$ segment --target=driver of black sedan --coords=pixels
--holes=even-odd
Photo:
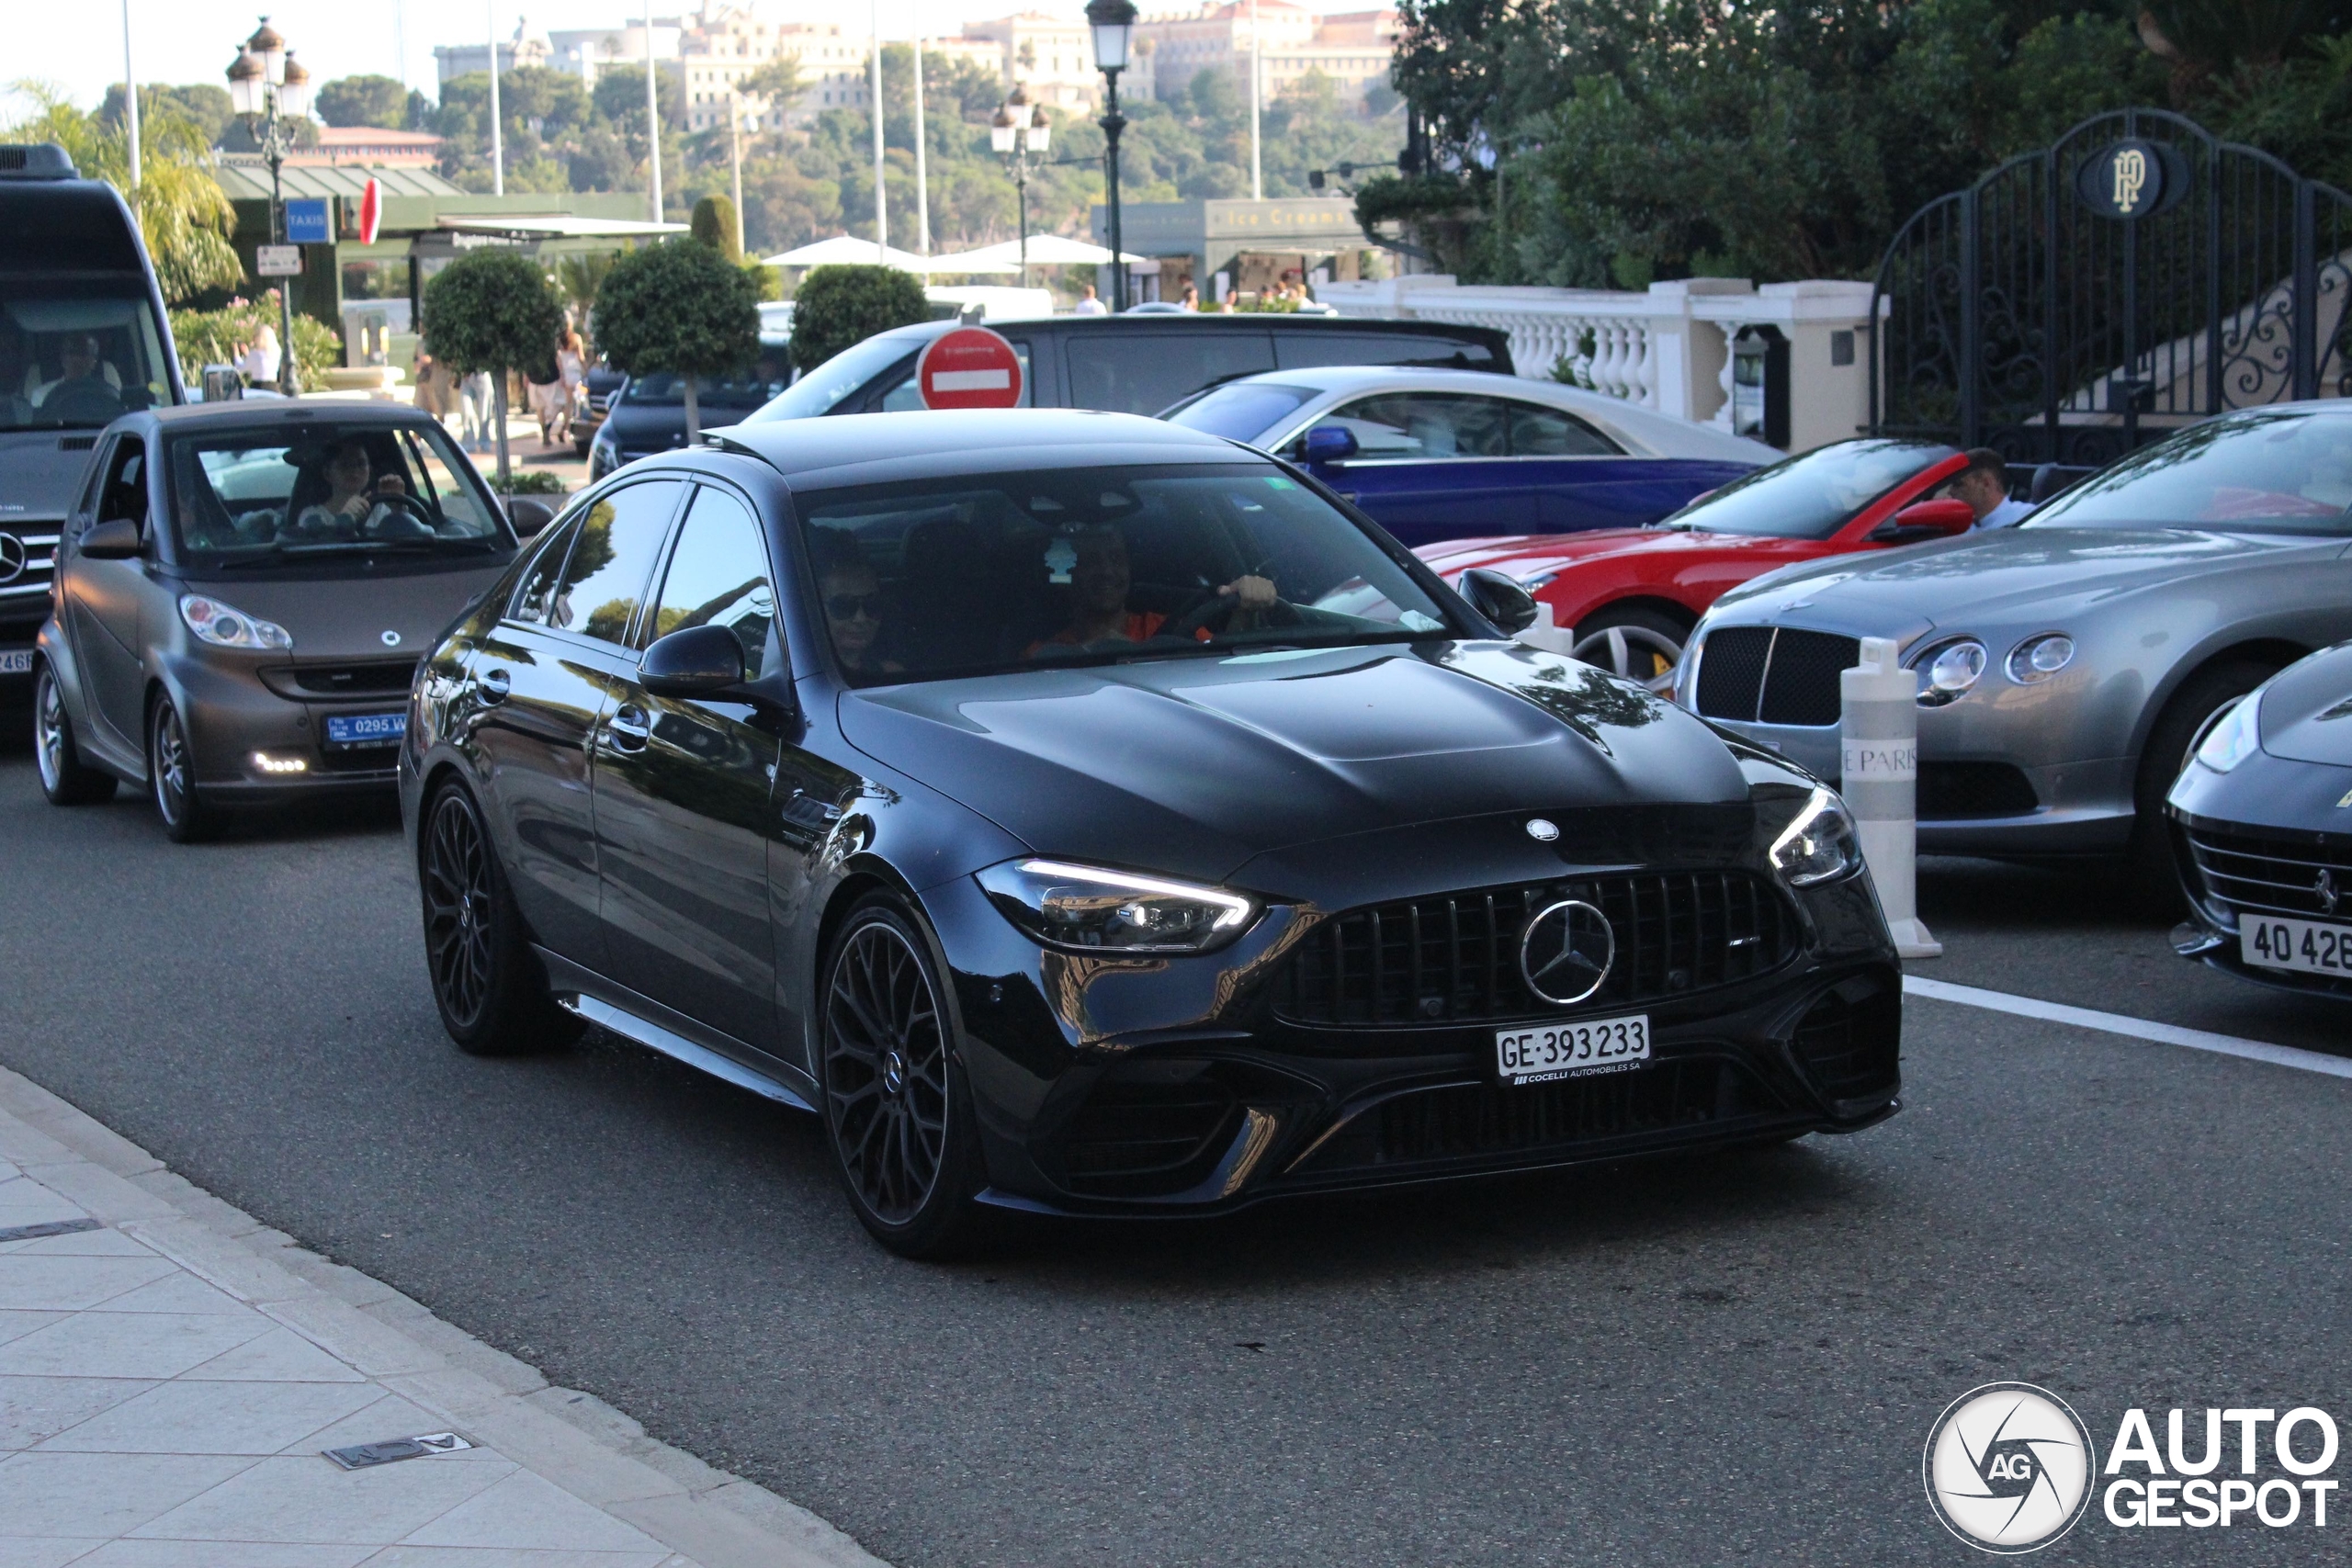
[[[1071,589],[1071,616],[1067,626],[1032,648],[1031,652],[1050,645],[1087,647],[1107,642],[1143,642],[1159,634],[1170,617],[1160,613],[1129,608],[1132,572],[1126,540],[1116,525],[1103,525],[1079,530],[1056,541],[1056,547],[1074,548],[1075,559],[1069,568]],[[1216,589],[1219,599],[1230,603],[1227,631],[1254,626],[1260,614],[1279,602],[1273,582],[1263,576],[1245,574]],[[1209,635],[1204,625],[1193,635],[1204,640]]]

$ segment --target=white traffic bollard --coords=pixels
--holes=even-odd
[[[1855,819],[1861,850],[1900,955],[1905,959],[1937,957],[1943,951],[1917,918],[1916,899],[1916,832],[1917,671],[1901,668],[1896,642],[1884,638],[1863,638],[1857,667],[1841,671],[1841,793]]]

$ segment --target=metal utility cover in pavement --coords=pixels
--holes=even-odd
[[[454,1432],[443,1432],[390,1439],[322,1451],[325,1456],[345,1471],[360,1469],[433,1454],[453,1452],[471,1449],[474,1445]]]

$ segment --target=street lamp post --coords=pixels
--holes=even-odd
[[[242,117],[255,141],[271,173],[271,243],[286,244],[286,212],[282,188],[282,167],[295,142],[291,120],[309,117],[311,92],[308,72],[298,63],[265,17],[227,72],[232,111]],[[279,391],[293,398],[299,391],[290,304],[291,279],[279,279],[278,290],[281,309]]]
[[[1131,0],[1091,0],[1084,9],[1091,30],[1097,65],[1106,80],[1105,112],[1099,122],[1106,136],[1104,168],[1110,247],[1114,254],[1114,310],[1124,311],[1127,305],[1128,283],[1122,236],[1118,173],[1119,138],[1127,122],[1118,110],[1117,76],[1129,65],[1129,51],[1138,9]]]
[[[1049,148],[1050,123],[1042,105],[1031,106],[1024,87],[1017,85],[1001,105],[990,126],[992,149],[1001,157],[1007,173],[1016,185],[1019,219],[1021,285],[1027,288],[1026,257],[1026,183],[1038,164],[1038,157]]]

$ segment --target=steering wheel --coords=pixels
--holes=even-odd
[[[436,536],[437,531],[430,514],[420,501],[407,493],[382,493],[374,498],[378,506],[388,510],[379,513],[373,508],[361,530],[362,536],[391,540]]]
[[[1242,611],[1238,594],[1228,597],[1213,590],[1206,601],[1160,626],[1158,636],[1192,638],[1197,631],[1213,625],[1220,630],[1229,627],[1233,616]],[[1259,615],[1262,625],[1276,626],[1295,626],[1305,623],[1298,607],[1278,597],[1272,605],[1250,613]]]
[[[61,423],[105,424],[124,412],[122,400],[101,384],[85,383],[71,386],[52,394],[40,407],[40,413]]]

